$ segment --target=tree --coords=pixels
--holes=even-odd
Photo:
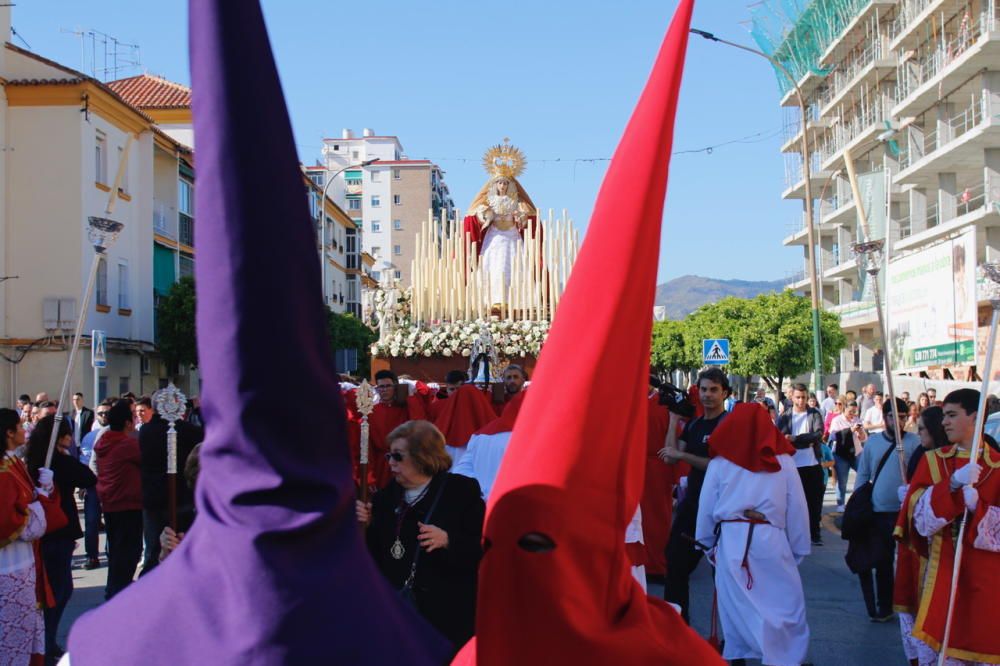
[[[158,348],[168,365],[176,364],[196,367],[198,363],[197,353],[195,319],[195,289],[193,277],[186,276],[173,284],[169,292],[160,302],[157,308],[156,330]]]
[[[758,374],[775,390],[779,389],[784,379],[810,371],[813,367],[812,311],[809,299],[785,291],[780,293],[762,294],[748,301],[747,316],[740,324],[740,374]],[[820,312],[820,335],[822,351],[822,371],[832,371],[839,353],[846,345],[847,340],[840,327],[839,315],[828,312]]]
[[[343,349],[357,349],[358,363],[357,373],[363,376],[370,374],[370,347],[378,338],[374,331],[357,318],[350,314],[338,314],[327,308],[328,330],[332,352]]]
[[[653,323],[651,357],[651,366],[657,372],[668,373],[676,370],[685,371],[690,371],[698,368],[701,364],[701,359],[692,354],[690,347],[685,342],[686,321],[665,320]]]

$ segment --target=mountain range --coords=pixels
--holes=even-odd
[[[741,298],[751,298],[762,293],[783,291],[787,280],[763,281],[723,280],[692,275],[685,275],[659,285],[656,290],[655,305],[665,307],[667,319],[681,320],[702,305],[715,302],[726,296],[735,296]]]

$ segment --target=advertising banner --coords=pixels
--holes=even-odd
[[[894,370],[904,372],[936,366],[970,365],[975,363],[977,310],[976,291],[976,246],[974,229],[970,228],[959,236],[889,262],[887,294],[892,360]]]

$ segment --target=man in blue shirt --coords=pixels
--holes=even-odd
[[[875,517],[873,529],[876,535],[874,539],[878,546],[872,568],[858,574],[867,610],[872,621],[885,622],[893,618],[892,601],[894,578],[894,545],[893,532],[901,503],[898,494],[898,488],[906,483],[901,476],[900,462],[896,459],[895,423],[891,400],[886,400],[882,407],[885,427],[883,431],[870,434],[859,459],[855,487],[859,488],[874,477],[881,461],[888,451],[888,457],[876,479],[872,491],[872,501]],[[920,445],[918,436],[912,433],[903,433],[904,467],[912,454]],[[896,397],[898,411],[901,417],[906,414],[907,406]],[[873,587],[872,573],[873,569],[877,594]]]
[[[87,558],[86,569],[91,570],[99,567],[99,534],[101,510],[96,488],[80,490],[84,503],[85,524],[84,535],[85,547]],[[96,466],[91,464],[94,446],[99,438],[107,429],[107,414],[111,407],[110,402],[104,401],[96,409],[93,427],[82,439],[80,445],[80,462],[96,470]]]

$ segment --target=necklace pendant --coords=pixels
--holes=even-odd
[[[399,538],[396,538],[390,549],[390,553],[394,559],[398,560],[402,559],[405,554],[405,549]]]

